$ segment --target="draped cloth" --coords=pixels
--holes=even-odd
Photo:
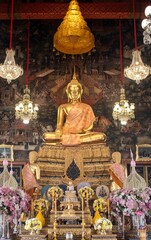
[[[64,145],[76,145],[81,143],[80,138],[80,134],[84,134],[86,133],[88,128],[92,125],[95,120],[95,117],[92,109],[91,106],[88,105],[84,103],[79,102],[72,106],[74,107],[68,112],[67,118],[66,116],[66,121],[63,128],[62,143]]]
[[[114,165],[113,163],[109,169],[109,171],[113,181],[120,187],[122,188],[123,186],[123,184],[126,178],[124,168],[121,164],[117,163],[114,163]]]
[[[36,179],[30,167],[30,164],[27,164],[23,167],[22,172],[23,182],[23,186],[25,191],[29,191],[30,189],[39,188],[40,188],[40,186],[36,180]]]

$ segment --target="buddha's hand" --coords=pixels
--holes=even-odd
[[[62,130],[58,129],[57,128],[55,132],[56,138],[60,138],[62,135]]]

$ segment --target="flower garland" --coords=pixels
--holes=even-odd
[[[108,204],[107,200],[103,198],[98,198],[100,199],[96,199],[93,203],[93,207],[94,211],[100,210],[98,211],[102,212],[107,212],[108,210]]]
[[[52,197],[53,199],[53,197],[57,199],[62,197],[63,195],[63,191],[60,187],[56,186],[52,186],[54,187],[49,188],[47,192],[47,197],[50,198]]]
[[[125,216],[138,216],[149,215],[151,208],[151,188],[145,188],[144,190],[140,190],[134,189],[136,190],[120,189],[110,193],[111,210],[111,214],[115,216],[120,216],[122,212]]]
[[[87,186],[80,188],[78,192],[79,197],[81,198],[88,199],[92,198],[92,197],[94,194],[94,190],[91,188]]]
[[[6,187],[0,187],[0,214],[1,214],[5,213],[6,217],[9,222],[12,222],[15,217],[19,218],[22,212],[23,213],[27,213],[29,208],[30,200],[30,196],[21,189],[17,188],[19,189],[14,190],[10,188]]]

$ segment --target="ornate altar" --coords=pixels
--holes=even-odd
[[[110,159],[111,159],[110,149],[106,144],[106,136],[104,133],[91,131],[95,120],[95,117],[92,108],[87,104],[81,102],[81,98],[83,91],[82,86],[76,78],[75,68],[73,77],[67,86],[66,91],[68,98],[68,103],[61,104],[58,108],[57,126],[55,132],[48,132],[43,134],[44,143],[39,150],[36,163],[39,167],[41,171],[40,185],[45,186],[47,185],[52,186],[47,190],[46,194],[52,201],[52,208],[50,212],[50,220],[48,224],[48,233],[49,239],[53,238],[56,239],[58,235],[71,234],[88,238],[91,238],[91,232],[92,218],[89,206],[88,201],[94,194],[93,188],[96,188],[99,184],[104,185],[110,188],[110,177],[108,169],[111,165]],[[67,185],[70,181],[74,184],[72,189],[71,185],[65,193],[64,199],[62,201],[63,192],[60,185]],[[78,195],[81,199],[81,203],[77,198],[75,189],[74,191],[74,186],[77,186]],[[83,186],[79,188],[79,184],[83,183],[87,182],[91,186]],[[80,195],[81,188],[82,190]]]
[[[75,236],[81,236],[84,230],[84,236],[88,239],[92,238],[91,237],[91,229],[92,217],[89,209],[87,208],[86,207],[83,211],[81,208],[81,204],[77,196],[77,194],[73,186],[70,185],[66,191],[64,196],[58,207],[60,211],[56,211],[55,206],[50,212],[50,223],[48,226],[48,233],[49,239],[53,239],[51,238],[54,237],[54,231],[56,234],[56,236],[65,236],[67,233],[72,234]]]

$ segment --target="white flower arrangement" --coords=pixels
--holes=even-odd
[[[36,218],[33,218],[26,220],[25,225],[25,230],[30,230],[30,234],[39,234],[39,232],[42,228],[42,224],[40,220]]]
[[[112,223],[109,219],[102,217],[100,218],[95,222],[94,227],[95,230],[101,230],[102,232],[103,233],[104,233],[108,230],[112,230]]]
[[[52,187],[48,189],[47,193],[47,197],[50,198],[56,198],[57,199],[62,197],[63,195],[63,191],[60,187],[56,186],[52,186]]]
[[[92,198],[94,194],[94,190],[91,188],[87,186],[80,188],[78,192],[79,197],[82,198],[87,199],[91,199]]]

